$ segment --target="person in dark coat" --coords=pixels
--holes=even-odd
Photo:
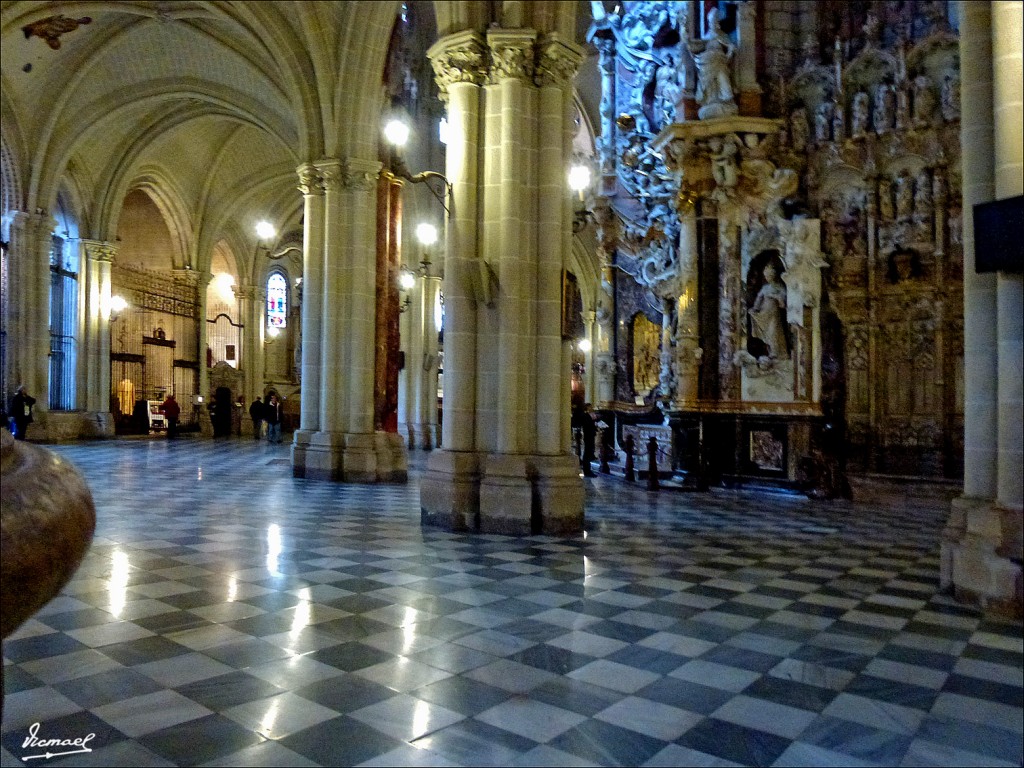
[[[281,426],[282,406],[276,394],[273,394],[265,405],[263,418],[267,422],[268,428],[267,440],[271,443],[281,443]]]
[[[249,409],[249,414],[252,420],[253,424],[254,439],[259,440],[261,437],[261,432],[264,415],[264,405],[258,395],[254,400]]]
[[[167,421],[167,433],[168,439],[173,439],[177,437],[178,433],[177,431],[180,414],[180,407],[173,394],[168,394],[161,407]]]
[[[19,440],[26,440],[28,425],[33,422],[32,408],[37,400],[26,393],[24,385],[18,387],[11,402],[11,416],[13,417],[15,425],[15,438]]]

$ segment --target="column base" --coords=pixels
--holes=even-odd
[[[293,435],[292,452],[293,476],[307,479],[359,483],[392,482],[405,482],[407,478],[407,457],[401,437],[396,433],[349,434],[337,432],[313,432],[306,430],[297,430]]]
[[[568,536],[577,534],[583,530],[584,490],[577,463],[569,456],[556,456],[461,453],[441,450],[432,453],[421,487],[422,523],[452,530],[513,535],[538,535]]]
[[[479,455],[475,452],[458,452],[442,450],[432,452],[427,463],[427,468],[421,483],[421,524],[453,531],[478,530],[480,498]]]
[[[1002,507],[992,500],[962,497],[952,500],[950,517],[942,534],[940,585],[962,601],[992,612],[1020,619],[1024,613],[1024,594],[1022,590],[1022,544],[1024,533],[1021,510],[1013,510]]]

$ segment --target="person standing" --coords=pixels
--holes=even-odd
[[[173,394],[168,394],[161,407],[167,421],[167,435],[168,439],[175,439],[178,435],[178,423],[180,415],[180,407]]]
[[[19,440],[25,440],[28,426],[33,420],[32,409],[37,400],[27,394],[24,385],[18,387],[12,400],[11,407],[11,414],[14,420],[15,426],[15,437]]]
[[[268,426],[267,437],[268,442],[273,443],[281,443],[281,424],[282,406],[276,394],[272,394],[269,401],[265,404],[263,417]]]
[[[253,423],[253,427],[254,439],[259,440],[261,437],[261,432],[264,415],[264,405],[258,395],[254,400],[249,409],[249,414]]]

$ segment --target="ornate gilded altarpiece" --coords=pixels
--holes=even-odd
[[[599,186],[593,204],[604,271],[598,313],[601,335],[596,357],[601,405],[621,423],[662,420],[675,426],[675,464],[684,471],[708,471],[725,481],[748,476],[795,482],[812,474],[842,475],[843,470],[958,478],[963,472],[963,339],[958,40],[944,2],[830,2],[790,5],[750,2],[626,2],[614,13],[595,1],[590,39],[598,51],[602,82]],[[659,360],[657,382],[637,360]]]

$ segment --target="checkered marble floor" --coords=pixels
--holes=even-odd
[[[1022,765],[1022,626],[988,620],[937,594],[938,536],[947,512],[935,503],[888,507],[739,492],[653,494],[608,478],[588,479],[587,534],[569,539],[461,535],[420,528],[417,468],[406,486],[349,486],[292,479],[286,445],[187,440],[119,440],[57,448],[80,467],[94,491],[99,518],[96,540],[77,575],[64,592],[4,643],[3,765],[991,765]],[[77,748],[24,746],[34,723],[38,740],[93,737],[78,754],[28,758]]]

